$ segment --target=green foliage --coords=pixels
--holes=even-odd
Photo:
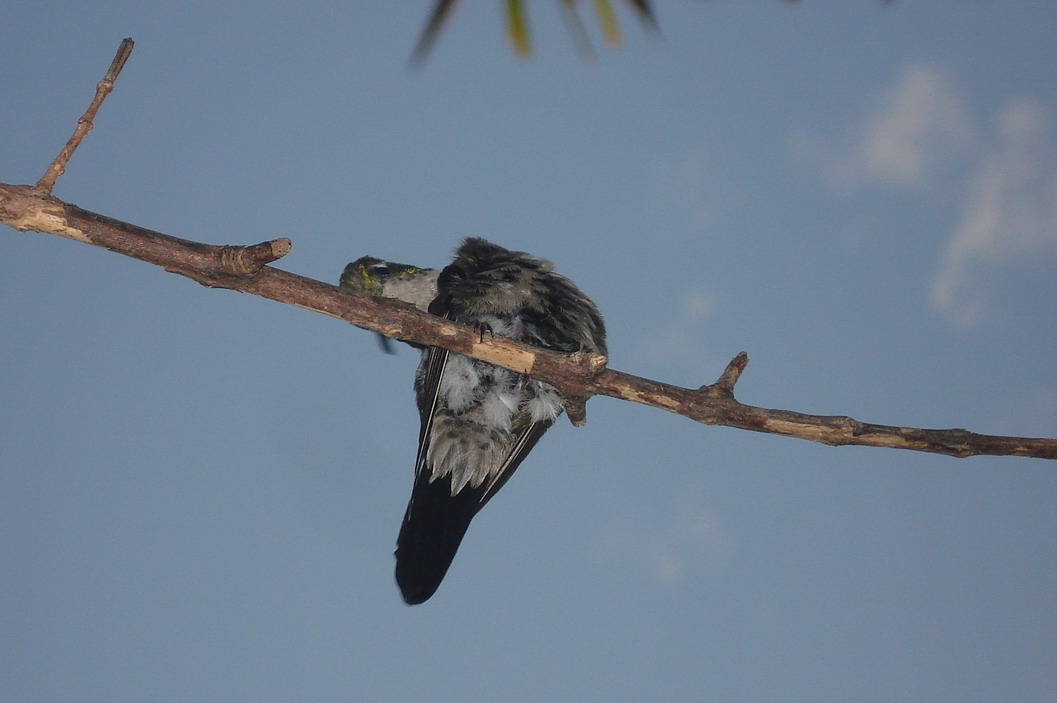
[[[416,45],[412,57],[412,64],[422,64],[437,38],[445,22],[452,16],[457,0],[437,0],[431,12],[422,35]],[[515,53],[523,56],[531,54],[532,48],[525,0],[505,0],[507,23],[507,33]],[[589,55],[594,53],[579,13],[579,0],[557,0],[569,30],[582,53]],[[616,48],[621,42],[621,35],[618,21],[610,0],[593,0],[594,7],[605,43]],[[648,0],[625,0],[646,25],[656,28],[656,22]]]

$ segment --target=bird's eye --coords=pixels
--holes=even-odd
[[[390,274],[390,269],[388,265],[384,263],[378,263],[370,266],[369,271],[372,275],[377,276],[384,276]]]

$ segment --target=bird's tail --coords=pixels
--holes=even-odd
[[[451,496],[451,475],[441,476],[430,482],[428,471],[419,471],[397,541],[395,576],[405,602],[412,605],[424,602],[434,594],[444,577],[473,518],[479,510],[484,489],[466,486],[455,496]]]

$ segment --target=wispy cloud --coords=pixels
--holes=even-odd
[[[956,324],[970,325],[985,317],[990,297],[989,283],[1042,257],[1057,257],[1057,157],[1051,119],[1039,101],[1029,98],[1010,99],[994,113],[973,119],[956,80],[939,68],[917,65],[906,68],[892,86],[880,93],[870,111],[839,148],[800,144],[799,151],[812,155],[839,190],[859,192],[880,186],[901,188],[908,192],[935,194],[938,190],[954,197],[944,202],[959,203],[950,231],[941,248],[927,303]]]
[[[618,561],[629,564],[640,570],[650,579],[665,585],[680,583],[694,570],[702,567],[714,569],[722,568],[730,548],[730,541],[720,526],[716,515],[706,509],[685,507],[674,511],[666,524],[649,526],[622,524],[611,528],[599,540],[596,556],[601,561]]]
[[[980,159],[968,183],[964,207],[957,225],[944,246],[931,292],[931,303],[936,309],[963,324],[973,324],[987,312],[987,292],[981,281],[983,274],[1043,256],[1057,261],[1057,157],[1047,116],[1036,100],[1017,99],[1006,105],[999,116],[995,141]]]
[[[822,153],[823,164],[834,184],[845,191],[878,184],[910,188],[919,187],[938,169],[959,155],[972,150],[977,139],[964,100],[951,78],[939,68],[916,65],[906,68],[895,83],[876,98],[869,114],[845,142],[844,146],[829,150],[813,145],[810,150],[815,154]]]
[[[858,155],[866,174],[875,179],[899,186],[920,186],[933,169],[945,162],[959,150],[973,144],[975,138],[963,99],[945,74],[938,69],[913,65],[907,69],[899,81],[882,99],[881,108],[867,125]]]

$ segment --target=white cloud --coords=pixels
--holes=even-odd
[[[716,569],[722,567],[729,551],[729,539],[720,527],[716,515],[701,507],[676,509],[667,524],[656,526],[630,525],[624,524],[612,527],[605,536],[600,539],[596,555],[601,561],[618,561],[629,564],[643,571],[648,578],[665,585],[680,583],[698,566]]]
[[[854,131],[848,145],[824,160],[835,186],[845,189],[881,184],[910,188],[922,187],[936,170],[974,148],[976,137],[964,100],[949,76],[938,68],[917,65],[906,68],[895,84],[881,94],[867,118]],[[825,153],[825,148],[810,147],[812,153]],[[801,151],[807,151],[809,146],[801,145]]]
[[[882,103],[882,109],[875,115],[866,128],[860,154],[867,173],[874,178],[897,185],[908,186],[921,185],[931,170],[957,150],[973,142],[974,137],[963,101],[948,77],[935,68],[912,66],[905,71],[899,83],[888,92]]]
[[[1020,98],[1007,101],[996,113],[973,121],[955,80],[936,67],[917,65],[906,68],[895,83],[880,95],[867,118],[852,133],[854,137],[836,152],[800,143],[799,150],[823,161],[836,185],[845,190],[884,185],[933,194],[943,188],[944,203],[962,203],[941,251],[928,302],[933,308],[958,324],[973,324],[987,315],[992,284],[1040,258],[1051,260],[1057,256],[1057,152],[1051,120],[1038,100]]]
[[[1007,104],[998,117],[997,136],[974,169],[968,183],[963,210],[953,233],[944,246],[931,292],[931,302],[934,308],[963,324],[973,324],[987,312],[986,274],[1040,257],[1057,259],[1057,160],[1046,114],[1036,100],[1018,99]]]

